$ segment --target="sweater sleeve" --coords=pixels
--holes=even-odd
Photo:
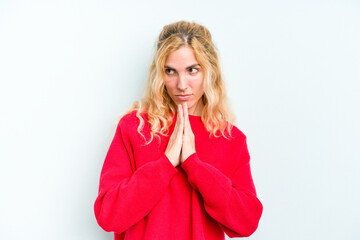
[[[230,237],[246,237],[251,235],[257,228],[263,209],[262,203],[258,200],[252,177],[250,167],[250,158],[246,142],[246,137],[241,145],[242,145],[236,155],[238,165],[235,170],[233,176],[229,177],[210,164],[200,160],[196,152],[189,156],[181,165],[184,170],[187,174],[190,185],[200,193],[204,200],[204,207],[208,214],[216,220],[223,231]]]
[[[101,172],[98,194],[94,204],[94,210],[96,219],[99,225],[107,232],[111,231],[120,234],[146,216],[162,197],[166,190],[172,178],[178,170],[173,166],[164,153],[157,160],[148,162],[135,170],[132,170],[131,161],[133,154],[131,145],[129,141],[130,137],[123,133],[128,126],[122,126],[122,120],[118,125],[113,139],[108,150]]]

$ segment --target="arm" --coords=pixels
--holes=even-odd
[[[257,196],[250,169],[250,158],[246,142],[246,137],[239,152],[237,154],[238,165],[232,177],[228,177],[219,170],[211,165],[201,161],[196,153],[192,154],[181,166],[187,173],[189,182],[193,188],[199,191],[204,200],[204,206],[208,214],[215,219],[226,234],[230,237],[245,237],[249,236],[257,229],[258,223],[262,214],[263,207]]]
[[[161,199],[167,188],[171,179],[178,170],[172,164],[164,154],[157,160],[146,163],[134,171],[132,171],[130,162],[133,156],[129,139],[123,132],[125,128],[120,120],[115,134],[108,151],[101,171],[98,195],[94,204],[94,210],[96,219],[99,225],[106,231],[112,231],[120,234],[146,216],[160,199]]]

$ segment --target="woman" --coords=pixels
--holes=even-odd
[[[225,239],[224,232],[230,237],[243,237],[251,235],[257,228],[263,209],[262,205],[257,196],[250,169],[250,159],[245,135],[236,126],[232,125],[232,116],[227,105],[224,82],[221,75],[216,49],[212,41],[210,32],[203,26],[193,22],[180,21],[165,26],[160,34],[154,59],[151,65],[144,98],[134,103],[117,124],[115,135],[107,153],[101,173],[99,191],[94,206],[95,215],[98,223],[105,231],[112,231],[116,240],[123,239]]]

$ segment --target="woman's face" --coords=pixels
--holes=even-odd
[[[204,93],[203,86],[203,82],[204,74],[203,70],[196,60],[194,53],[191,47],[182,47],[170,53],[166,60],[164,68],[165,68],[165,77],[164,82],[168,93],[176,105],[186,102],[188,107],[188,114],[193,115],[200,116],[202,111],[203,105],[201,98]]]

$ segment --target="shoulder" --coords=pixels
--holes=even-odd
[[[249,161],[250,157],[248,146],[247,137],[244,132],[237,127],[238,126],[233,125],[232,132],[233,139],[232,144],[229,144],[232,149],[234,152],[234,156],[237,162],[236,165],[240,165],[245,163]]]
[[[128,127],[132,125],[137,121],[138,121],[138,119],[136,115],[137,111],[135,110],[134,110],[130,112],[125,114],[126,115],[123,115],[119,121],[118,125],[121,127]]]
[[[128,113],[127,113],[120,118],[117,128],[123,132],[124,133],[131,134],[135,132],[133,131],[136,131],[141,121],[138,117],[137,114],[138,110],[134,110]],[[147,115],[145,112],[142,112],[141,114],[140,112],[140,116],[144,122],[144,125],[147,121]]]
[[[233,124],[232,127],[231,132],[232,138],[233,136],[233,141],[235,141],[237,143],[243,144],[246,140],[246,136],[244,132],[237,127],[237,126]]]

